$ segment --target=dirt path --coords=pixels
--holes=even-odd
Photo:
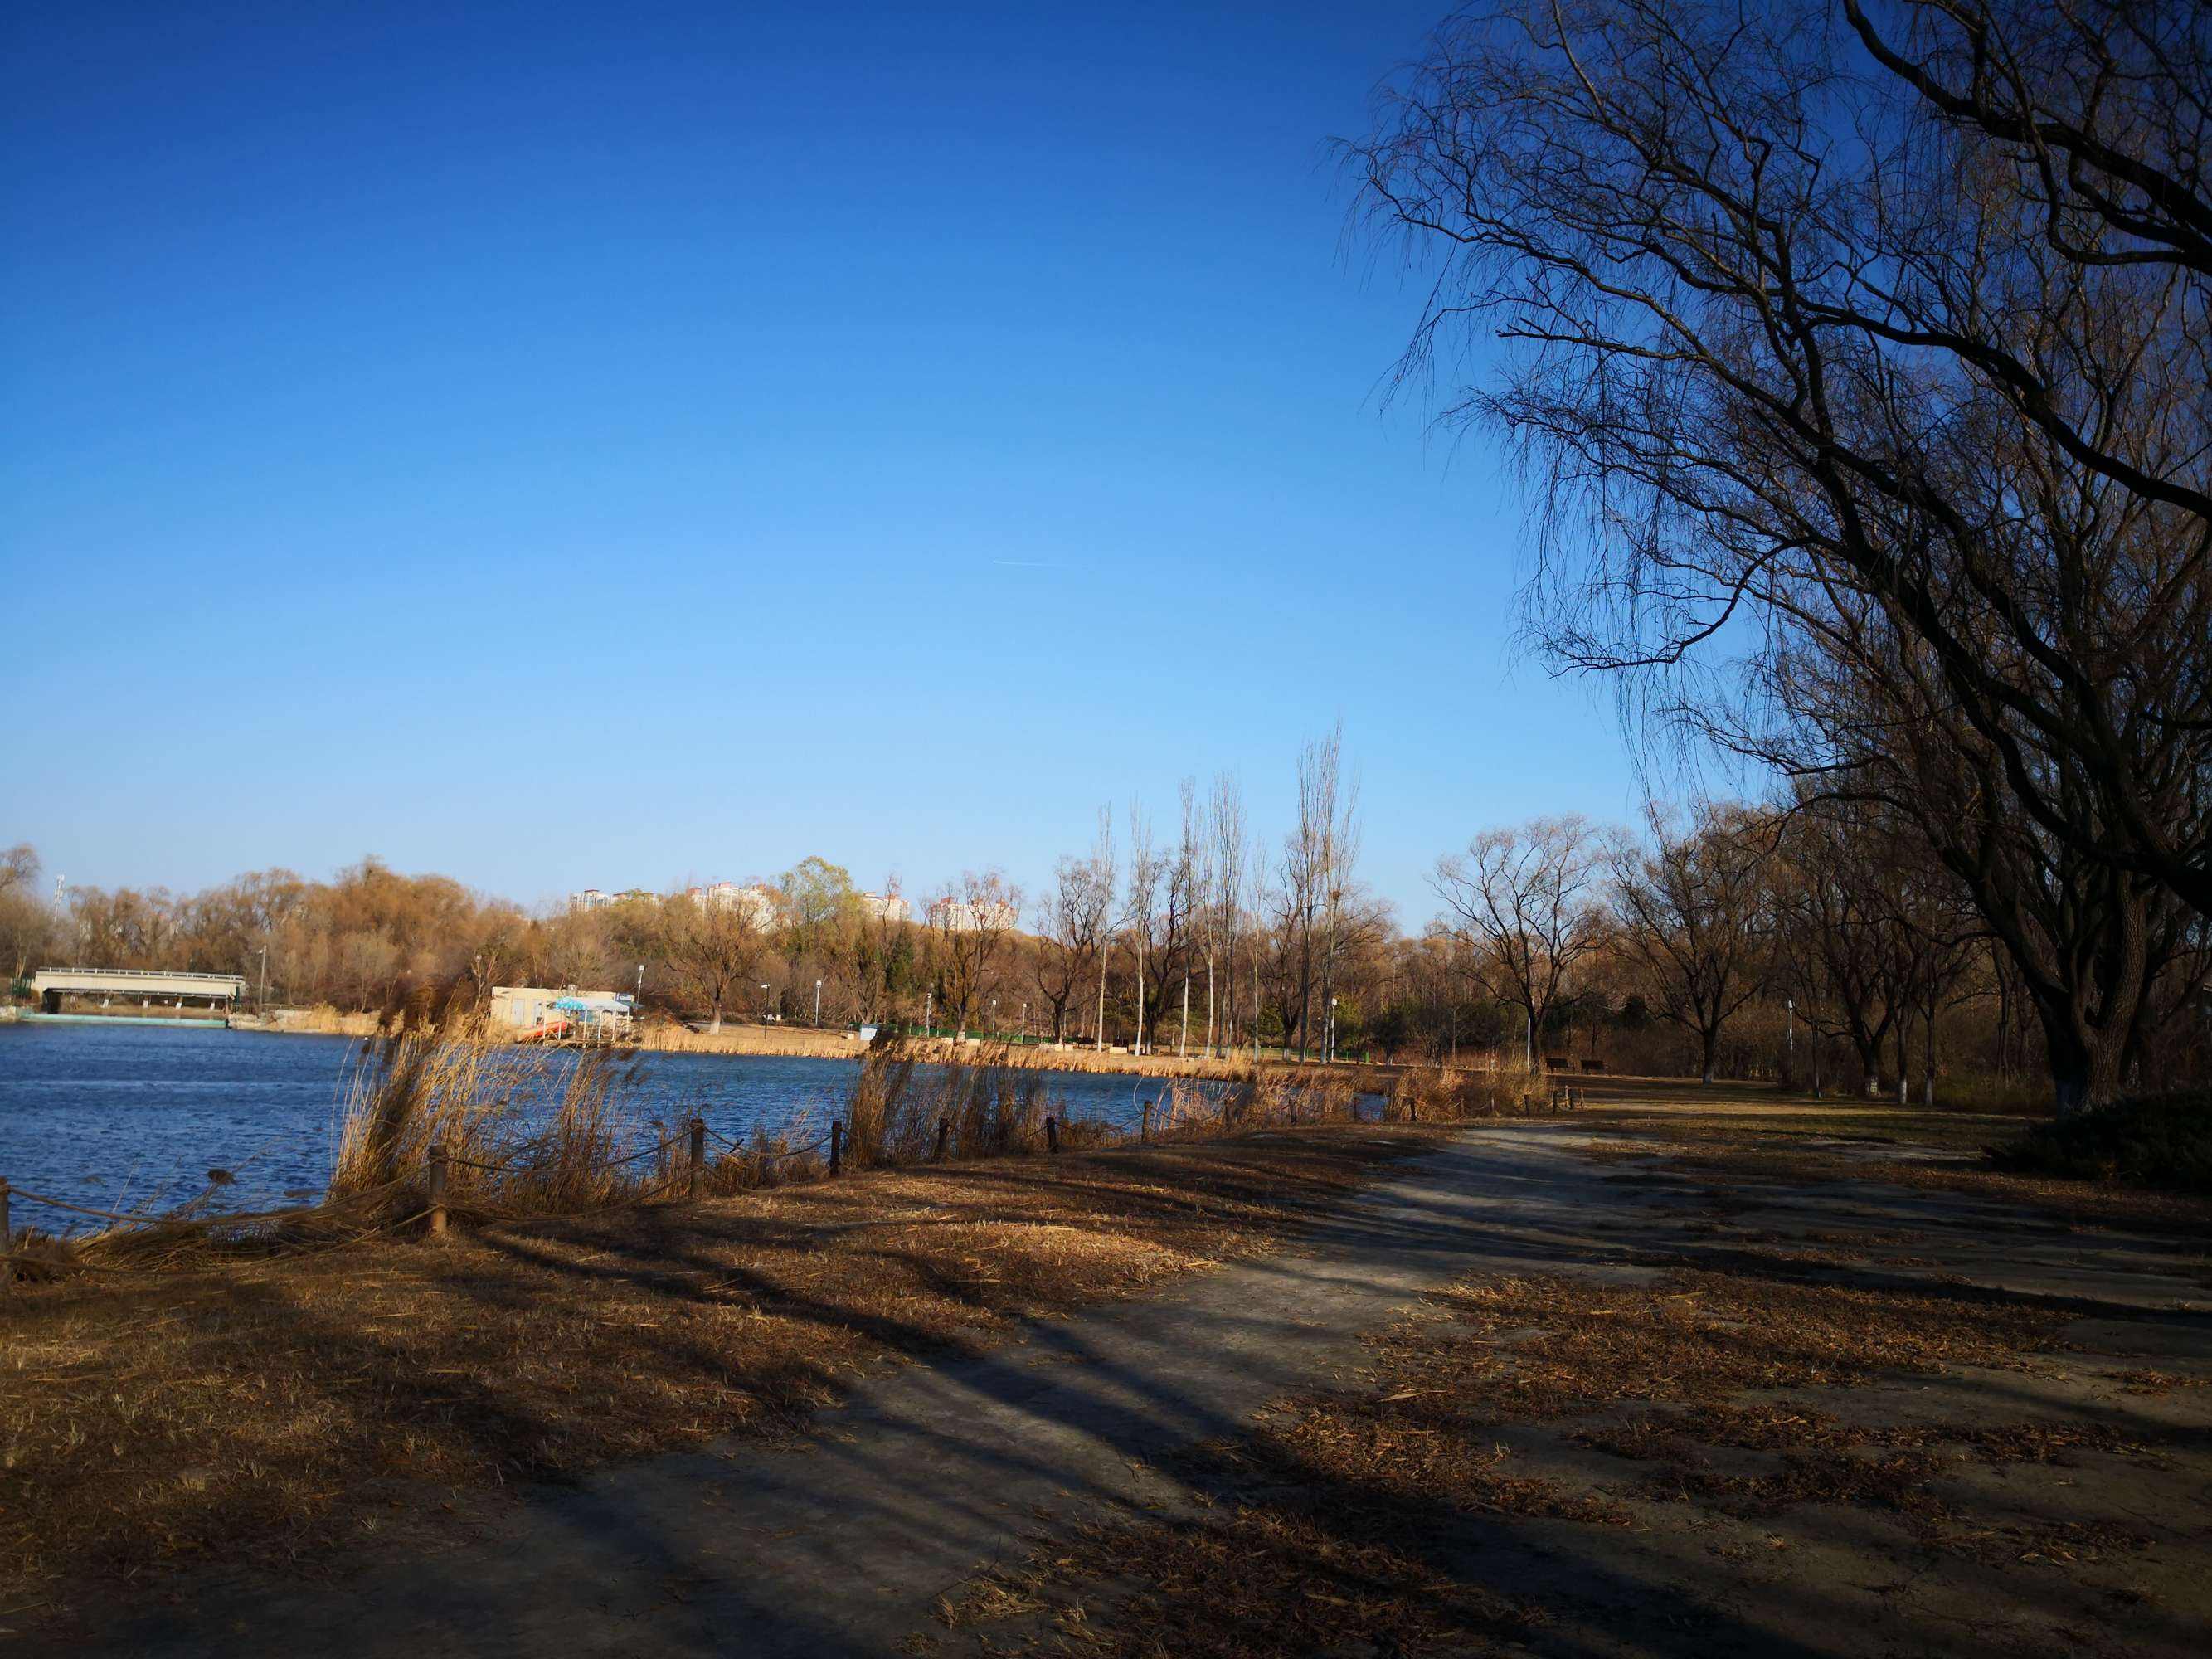
[[[896,1371],[866,1384],[801,1445],[662,1457],[489,1513],[466,1540],[379,1561],[338,1586],[254,1577],[201,1582],[189,1603],[118,1623],[85,1650],[161,1656],[300,1651],[346,1656],[807,1654],[975,1650],[977,1633],[933,1622],[939,1597],[969,1601],[980,1577],[1020,1569],[1038,1539],[1076,1540],[1102,1516],[1185,1524],[1211,1510],[1209,1496],[1168,1467],[1195,1444],[1243,1436],[1271,1401],[1358,1381],[1370,1334],[1447,1285],[1560,1276],[1595,1285],[1643,1286],[1674,1265],[1831,1254],[1879,1282],[1957,1285],[2064,1316],[2069,1350],[2036,1363],[1898,1382],[1917,1408],[1973,1420],[2087,1413],[2152,1450],[2090,1465],[1965,1470],[1997,1500],[2064,1518],[2118,1507],[2136,1535],[2112,1573],[2032,1565],[2024,1575],[1982,1557],[1920,1559],[1859,1510],[1828,1516],[1799,1549],[1769,1548],[1769,1522],[1639,1508],[1637,1528],[1449,1515],[1432,1527],[1449,1569],[1547,1609],[1511,1646],[1554,1654],[2188,1651],[2206,1613],[2208,1428],[2212,1348],[2203,1243],[2075,1232],[1960,1198],[1844,1179],[1741,1189],[1717,1205],[1712,1177],[1589,1160],[1572,1124],[1519,1124],[1479,1130],[1394,1171],[1285,1254],[1226,1267],[1152,1296],[1046,1325],[983,1357]],[[1509,1430],[1516,1468],[1567,1490],[1620,1491],[1636,1471],[1553,1429]],[[1030,1613],[992,1627],[994,1644],[1054,1644],[1048,1585]],[[2131,1393],[2124,1378],[2149,1372],[2173,1386]],[[1392,1650],[1363,1639],[1339,1650],[1364,1656]],[[1860,1389],[1853,1410],[1896,1404]]]

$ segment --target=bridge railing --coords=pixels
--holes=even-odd
[[[242,985],[244,977],[237,975],[178,970],[105,969],[70,969],[46,967],[35,970],[33,979],[60,979],[147,978],[169,980],[185,980]]]

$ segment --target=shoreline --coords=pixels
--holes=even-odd
[[[985,1058],[1015,1067],[1076,1073],[1115,1073],[1152,1078],[1227,1080],[1261,1073],[1310,1078],[1325,1072],[1340,1076],[1363,1092],[1382,1091],[1406,1068],[1401,1062],[1337,1060],[1328,1064],[1265,1054],[1255,1062],[1249,1054],[1214,1057],[1148,1051],[1141,1055],[1110,1046],[1103,1051],[1076,1042],[1060,1046],[1037,1042],[1000,1049],[984,1038],[911,1038],[915,1055],[928,1064],[975,1062]],[[678,1023],[656,1021],[642,1027],[627,1047],[641,1053],[704,1054],[733,1058],[814,1058],[859,1061],[869,1047],[852,1030],[727,1023],[720,1032],[696,1031]],[[378,1017],[319,1008],[288,1019],[234,1016],[229,1029],[269,1034],[365,1037],[377,1034]]]
[[[1297,1060],[1265,1054],[1255,1062],[1248,1054],[1220,1058],[1147,1051],[1140,1055],[1111,1046],[1102,1051],[1081,1043],[1032,1042],[1000,1048],[985,1038],[917,1037],[908,1040],[916,1058],[931,1064],[989,1061],[1020,1068],[1081,1073],[1121,1073],[1149,1077],[1229,1079],[1247,1077],[1254,1071],[1310,1078],[1323,1073],[1336,1074],[1368,1091],[1384,1089],[1405,1067],[1395,1062]],[[714,1054],[737,1057],[785,1057],[860,1060],[869,1048],[853,1031],[729,1024],[720,1033],[695,1032],[680,1024],[648,1025],[639,1034],[636,1047],[645,1052]]]

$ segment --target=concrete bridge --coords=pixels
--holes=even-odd
[[[181,1010],[189,1003],[226,1015],[245,994],[246,979],[235,975],[95,969],[43,968],[32,975],[29,986],[46,1013],[61,1012],[64,999],[96,1000],[103,1006],[172,1006]]]

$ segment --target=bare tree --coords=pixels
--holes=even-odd
[[[1765,823],[1747,809],[1707,804],[1693,809],[1679,828],[1655,806],[1650,812],[1650,846],[1619,845],[1612,854],[1613,889],[1621,943],[1655,1011],[1698,1037],[1703,1082],[1713,1082],[1720,1037],[1728,1020],[1762,990],[1762,940],[1769,923],[1765,890]]]
[[[1224,772],[1216,776],[1211,793],[1207,823],[1212,846],[1206,864],[1212,884],[1206,910],[1207,1024],[1209,1052],[1224,1051],[1232,1046],[1238,995],[1237,948],[1249,853],[1247,825],[1241,788],[1233,775]],[[1217,969],[1222,982],[1217,993]],[[1220,1019],[1217,1049],[1217,1013]]]
[[[1093,883],[1103,898],[1096,920],[1095,951],[1097,967],[1097,984],[1094,1031],[1094,1051],[1103,1052],[1104,1047],[1108,969],[1112,942],[1112,901],[1118,879],[1110,803],[1099,808],[1097,835],[1091,857]]]
[[[1130,853],[1122,924],[1130,939],[1135,969],[1134,1024],[1133,1050],[1144,1053],[1147,969],[1158,901],[1162,867],[1152,849],[1151,823],[1138,803],[1133,802],[1129,812]]]
[[[2212,461],[2203,398],[2212,356],[2200,132],[2208,96],[2203,15],[2081,0],[1911,0],[1847,8],[1842,33],[1818,0],[1747,9],[1711,0],[1500,0],[1455,18],[1356,158],[1369,207],[1446,263],[1408,363],[1423,368],[1457,328],[1494,319],[1509,343],[1499,382],[1455,398],[1454,411],[1495,420],[1515,438],[1535,483],[1547,561],[1530,593],[1532,623],[1562,662],[1631,673],[1643,707],[1697,736],[1893,808],[1923,835],[2019,964],[2045,1032],[2062,1106],[2109,1099],[2173,919],[2158,896],[2212,915]],[[2062,885],[2087,902],[2061,917],[2041,896]]]
[[[1492,1000],[1523,1011],[1528,1060],[1534,1065],[1535,1036],[1543,1031],[1555,1006],[1575,988],[1578,971],[1605,940],[1607,926],[1597,900],[1607,865],[1603,839],[1586,820],[1572,816],[1534,819],[1519,827],[1487,830],[1474,838],[1465,854],[1440,859],[1431,884],[1452,915],[1454,933],[1462,946],[1462,966]]]
[[[751,985],[766,944],[753,906],[702,902],[679,890],[666,897],[655,912],[656,938],[664,963],[679,996],[708,1013],[709,1031],[720,1031],[725,1014]]]
[[[1022,893],[1000,871],[964,872],[929,908],[929,921],[942,955],[945,989],[958,1034],[964,1036],[974,1006],[984,994],[1004,946],[1018,918]]]
[[[33,965],[32,957],[53,945],[58,933],[55,918],[33,890],[41,868],[33,847],[21,842],[0,854],[0,960],[9,964],[9,982],[21,980]]]
[[[1342,725],[1340,720],[1327,735],[1304,744],[1298,759],[1297,818],[1285,839],[1281,869],[1281,914],[1295,945],[1298,988],[1297,1038],[1300,1060],[1307,1059],[1316,975],[1326,983],[1336,961],[1352,868],[1357,854],[1357,784],[1347,787],[1342,775]]]
[[[1050,1012],[1054,1042],[1066,1041],[1067,1012],[1072,1003],[1093,981],[1115,896],[1110,862],[1103,868],[1099,852],[1096,849],[1087,857],[1061,857],[1055,867],[1055,878],[1040,920],[1036,978],[1039,992]]]

